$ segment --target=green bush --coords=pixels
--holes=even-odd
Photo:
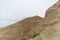
[[[34,38],[40,34],[34,34],[33,37]]]

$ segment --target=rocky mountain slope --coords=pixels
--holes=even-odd
[[[42,17],[37,16],[26,18],[24,20],[17,22],[14,24],[8,26],[2,29],[0,29],[0,40],[60,40],[60,1],[58,1],[58,2],[47,10],[45,18],[40,18]]]
[[[41,35],[39,35],[34,38],[30,39],[31,40],[60,40],[60,1],[57,2],[57,3],[48,9],[46,13],[45,20],[43,23],[43,25],[46,25],[46,28],[39,34]]]
[[[42,21],[42,18],[38,16],[34,16],[34,17],[25,18],[25,19],[14,24],[8,26],[0,30],[0,39],[3,40],[19,40],[25,37],[25,38],[29,39],[32,38],[32,34],[28,32],[32,31],[32,28],[36,28],[34,27],[38,25],[37,24],[41,23],[39,22]]]

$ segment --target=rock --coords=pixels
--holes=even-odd
[[[33,36],[30,34],[29,33],[33,27],[34,28],[37,24],[39,24],[41,20],[42,22],[42,18],[38,16],[34,16],[34,17],[25,18],[25,19],[14,24],[13,24],[1,29],[0,32],[0,39],[3,40],[19,40],[24,37],[28,39],[29,39]]]
[[[47,10],[46,15],[43,21],[43,24],[41,25],[46,25],[46,28],[39,34],[41,35],[39,35],[34,38],[28,40],[60,40],[60,0],[58,2]],[[44,20],[45,20],[45,21],[44,22]]]
[[[2,29],[0,29],[0,40],[60,40],[60,0],[56,3],[56,4],[49,8],[46,13],[45,18],[42,18],[38,16],[30,17],[26,18],[21,21],[17,22],[14,24],[8,26]]]

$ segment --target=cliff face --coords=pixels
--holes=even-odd
[[[58,1],[58,2],[47,10],[46,15],[44,19],[38,16],[30,17],[16,23],[8,26],[2,29],[0,29],[0,40],[60,40],[60,1]]]
[[[45,17],[43,21],[44,24],[48,24],[48,26],[51,22],[49,21],[55,21],[53,20],[60,17],[60,1],[59,1],[51,7],[46,11],[46,13]]]
[[[58,10],[60,7],[60,1],[58,1],[58,2],[48,9],[46,12],[45,18],[48,17],[49,17],[49,15],[54,14],[56,13],[53,13],[57,11],[55,10]],[[52,16],[50,16],[50,17],[51,17]]]

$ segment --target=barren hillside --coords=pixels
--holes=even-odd
[[[26,18],[21,21],[17,22],[14,24],[8,26],[4,28],[0,29],[0,40],[60,40],[60,1],[58,1],[58,2],[47,10],[46,15],[44,19],[38,16],[30,17]]]
[[[39,35],[34,38],[30,39],[31,40],[60,40],[60,1],[58,1],[58,2],[47,10],[46,14],[45,21],[43,19],[43,24],[41,25],[46,25],[46,28],[39,34],[41,35]]]
[[[32,29],[33,28],[38,24],[40,23],[41,20],[42,22],[42,18],[38,16],[34,16],[34,17],[25,18],[24,20],[17,22],[14,24],[13,24],[1,29],[0,32],[0,39],[3,40],[20,40],[20,39],[25,37],[25,38],[29,39],[32,38],[32,34],[30,33],[29,33]]]

